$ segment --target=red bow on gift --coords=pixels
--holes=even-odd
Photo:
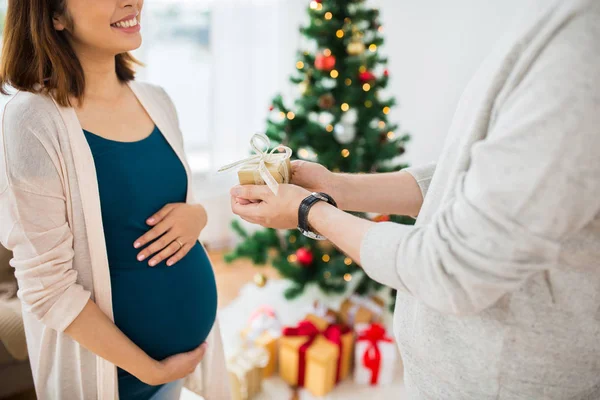
[[[283,336],[309,336],[308,340],[300,347],[299,352],[298,386],[304,386],[306,365],[306,352],[308,349],[319,335],[323,335],[327,340],[338,346],[339,350],[339,356],[337,362],[336,382],[338,382],[340,378],[341,363],[342,357],[342,343],[341,339],[342,335],[350,331],[349,327],[337,324],[330,324],[324,331],[320,331],[313,323],[307,320],[304,320],[299,323],[297,327],[287,327],[283,329]]]
[[[387,336],[385,327],[379,324],[372,324],[369,328],[362,332],[357,339],[357,341],[369,341],[369,346],[363,356],[363,365],[371,371],[371,385],[377,384],[381,365],[381,353],[379,349],[378,342],[382,341],[391,343],[394,340]]]

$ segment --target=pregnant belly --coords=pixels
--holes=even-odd
[[[150,356],[159,361],[171,355],[192,350],[205,341],[215,321],[217,306],[217,294],[214,274],[209,260],[202,246],[198,242],[184,258],[169,268],[164,261],[154,267],[150,267],[145,263],[139,263],[137,267],[114,265],[110,266],[115,324],[135,343]]]

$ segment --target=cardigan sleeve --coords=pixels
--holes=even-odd
[[[0,168],[0,243],[14,252],[11,264],[14,268],[19,288],[17,294],[22,303],[24,312],[29,312],[46,325],[58,331],[64,331],[83,309],[92,294],[77,282],[77,273],[72,267],[73,251],[73,236],[67,220],[67,206],[61,176],[58,171],[58,159],[49,147],[43,145],[39,138],[43,133],[44,126],[49,126],[33,107],[26,108],[21,104],[8,103],[3,114],[1,144],[2,156]]]
[[[377,224],[367,232],[361,246],[361,263],[366,272],[380,282],[408,292],[432,308],[445,313],[462,314],[476,313],[492,305],[503,295],[517,289],[532,275],[556,268],[564,243],[594,221],[600,211],[600,163],[598,157],[600,146],[599,126],[600,84],[597,73],[600,66],[600,28],[591,14],[578,16],[563,26],[530,67],[528,72],[497,109],[486,138],[472,145],[469,169],[459,176],[453,198],[436,213],[429,224],[415,228],[388,223]]]

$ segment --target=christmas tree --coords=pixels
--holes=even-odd
[[[295,73],[290,79],[299,89],[298,97],[291,106],[287,107],[281,95],[275,97],[270,108],[266,133],[272,142],[284,144],[294,149],[298,158],[318,162],[334,172],[363,173],[396,171],[405,167],[397,158],[404,153],[408,135],[398,135],[398,125],[388,122],[388,115],[395,102],[394,97],[386,98],[381,94],[388,84],[387,58],[381,55],[379,50],[384,42],[378,9],[369,8],[362,0],[314,0],[308,5],[309,25],[300,29],[312,51],[304,48],[299,52]],[[244,240],[225,259],[230,262],[241,257],[249,258],[257,265],[271,264],[284,277],[293,283],[285,294],[288,299],[298,296],[308,284],[317,284],[324,293],[343,293],[351,281],[359,279],[356,289],[357,294],[366,294],[380,289],[380,285],[368,278],[354,262],[327,242],[314,241],[305,237],[298,231],[278,232],[268,228],[249,235],[236,220],[231,226]],[[392,221],[407,224],[415,222],[410,217],[379,215],[371,218],[377,221]],[[368,215],[357,214],[366,219]]]

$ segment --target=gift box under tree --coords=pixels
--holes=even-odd
[[[241,332],[241,336],[248,346],[257,346],[265,349],[269,355],[269,359],[266,365],[262,370],[263,379],[272,376],[276,371],[278,358],[277,354],[278,348],[278,341],[281,335],[281,325],[273,308],[269,306],[261,306],[250,316],[247,328]]]
[[[344,379],[349,375],[353,353],[354,334],[350,328],[344,325],[336,324],[331,324],[325,319],[313,315],[309,315],[295,327],[286,327],[283,331],[283,335],[280,339],[279,358],[279,372],[282,379],[292,386],[304,387],[315,396],[323,396],[330,392],[338,382]]]
[[[392,338],[388,336],[385,327],[379,324],[358,324],[356,328],[357,335],[355,349],[355,363],[354,380],[356,384],[375,385],[384,385],[392,383],[395,377],[398,360],[398,350]]]
[[[231,387],[233,400],[251,400],[262,391],[262,369],[268,364],[268,354],[266,350],[260,347],[256,347],[246,348],[242,347],[237,350],[233,356],[228,358],[227,365]]]
[[[381,322],[384,311],[384,301],[380,298],[376,296],[367,297],[363,297],[356,295],[351,295],[349,298],[345,299],[341,305],[339,314],[341,322],[350,326],[353,326],[357,324],[365,324]]]

